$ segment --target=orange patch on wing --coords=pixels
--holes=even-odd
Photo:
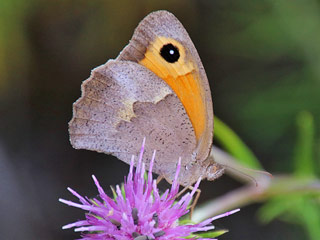
[[[192,73],[187,74],[176,78],[169,77],[164,79],[177,95],[185,108],[187,113],[194,128],[197,140],[199,140],[205,128],[206,119],[205,118],[206,114],[203,100],[202,99],[199,86]]]
[[[206,124],[206,111],[204,99],[203,89],[201,85],[198,73],[194,66],[194,64],[190,62],[184,62],[185,58],[185,51],[181,44],[172,39],[168,42],[172,43],[180,49],[180,60],[172,64],[165,61],[159,53],[159,51],[167,39],[163,38],[159,38],[146,50],[145,57],[139,63],[148,68],[168,84],[176,94],[182,103],[186,111],[193,126],[197,140],[199,140],[205,130]]]

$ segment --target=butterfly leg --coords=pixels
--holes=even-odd
[[[190,219],[192,219],[192,215],[195,207],[200,197],[201,191],[202,190],[198,189],[196,190],[196,194],[194,199],[190,208],[191,209],[190,212]],[[193,187],[190,186],[189,189],[192,190],[193,190]]]
[[[192,217],[192,215],[195,207],[200,197],[201,191],[202,190],[198,189],[196,190],[196,194],[194,199],[190,207],[191,211],[190,209],[190,220]],[[186,186],[188,187],[184,187],[184,189],[183,189],[177,194],[176,198],[179,198],[182,194],[188,190],[192,190],[191,191],[195,188],[191,186]]]
[[[190,207],[191,211],[190,209],[190,220],[192,216],[192,214],[197,203],[200,197],[201,191],[202,190],[198,189],[196,191],[195,197]],[[174,198],[176,199],[178,198],[188,190],[192,191],[195,188],[191,186],[186,186],[188,187],[184,187]],[[163,176],[158,176],[156,181],[158,185],[164,178]],[[167,181],[171,184],[173,183],[171,181]]]
[[[190,189],[191,186],[186,186],[188,187],[184,187],[176,196],[176,198],[178,198],[189,189]]]
[[[164,177],[159,175],[157,178],[156,182],[157,186],[164,178]]]

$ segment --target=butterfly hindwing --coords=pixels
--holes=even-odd
[[[86,149],[111,154],[128,163],[130,162],[131,156],[139,153],[141,146],[141,140],[145,137],[147,138],[146,149],[146,163],[151,158],[153,150],[157,150],[157,158],[162,160],[153,166],[155,172],[169,179],[173,179],[178,159],[181,155],[183,167],[193,162],[192,153],[196,146],[194,130],[183,106],[170,87],[152,72],[137,63],[126,61],[116,61],[112,60],[93,70],[90,78],[82,84],[82,96],[74,105],[73,119],[69,122],[69,132],[72,145],[76,148]]]

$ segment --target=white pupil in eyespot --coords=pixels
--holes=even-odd
[[[169,52],[172,56],[174,54],[174,50],[170,50]]]

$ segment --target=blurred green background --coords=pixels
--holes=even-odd
[[[91,180],[91,174],[95,174],[105,188],[120,183],[127,172],[128,166],[112,157],[88,151],[72,149],[68,139],[67,124],[72,114],[71,105],[80,95],[80,85],[90,74],[91,69],[106,62],[109,58],[115,58],[131,37],[134,29],[143,17],[154,10],[165,9],[173,12],[185,26],[198,50],[209,79],[213,97],[215,114],[238,134],[256,155],[264,169],[274,174],[298,172],[305,167],[310,175],[319,176],[320,150],[319,125],[320,119],[320,0],[210,0],[175,0],[149,1],[109,0],[101,1],[95,0],[81,1],[0,0],[0,195],[1,216],[0,229],[2,239],[73,239],[79,236],[70,230],[62,231],[61,226],[84,217],[82,211],[66,207],[58,202],[58,198],[73,199],[66,189],[67,185],[87,196],[95,196],[97,192]],[[303,219],[308,219],[309,223],[299,221],[299,214],[291,218],[277,218],[267,224],[256,215],[261,203],[242,208],[240,213],[216,222],[217,228],[227,228],[231,231],[219,239],[315,239],[314,223],[320,219],[320,213],[309,211]],[[214,182],[203,182],[200,202],[217,197],[242,185],[225,176]],[[285,200],[290,206],[291,198]],[[319,204],[319,198],[312,203]]]

